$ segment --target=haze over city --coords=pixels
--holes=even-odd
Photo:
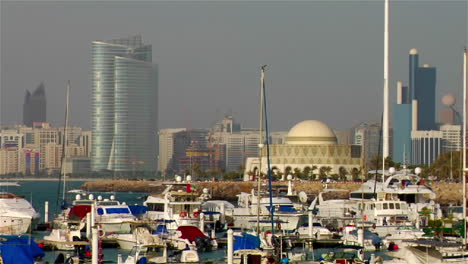
[[[300,120],[315,119],[323,120],[335,129],[349,128],[358,121],[380,119],[382,110],[383,64],[383,1],[252,1],[161,1],[133,2],[121,1],[86,2],[71,1],[59,2],[35,1],[27,2],[1,1],[1,124],[20,124],[24,91],[35,89],[43,80],[47,95],[48,121],[58,126],[63,124],[66,81],[72,80],[71,124],[90,129],[91,103],[91,43],[95,40],[105,40],[141,34],[144,42],[153,46],[153,62],[159,66],[159,128],[179,127],[198,128],[209,127],[228,112],[246,127],[258,127],[259,66],[267,63],[267,93],[271,129],[285,131]],[[463,1],[391,1],[390,34],[390,106],[395,102],[397,80],[408,81],[408,51],[416,47],[421,55],[421,61],[437,68],[437,103],[446,92],[461,96],[462,77],[461,72],[463,48],[466,44],[467,28],[467,4]]]

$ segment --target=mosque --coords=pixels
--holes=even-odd
[[[287,170],[293,171],[297,168],[303,171],[305,167],[313,168],[315,165],[317,169],[312,172],[317,175],[321,167],[330,167],[331,171],[327,174],[331,175],[339,173],[341,167],[345,168],[349,175],[353,168],[359,169],[362,164],[361,147],[356,145],[345,145],[337,144],[337,137],[331,128],[326,124],[317,120],[306,120],[299,123],[292,127],[286,136],[284,144],[275,144],[269,146],[271,167],[273,173],[283,173]],[[251,180],[251,174],[256,174],[260,167],[262,173],[267,173],[267,166],[266,147],[262,147],[261,164],[259,157],[247,157],[244,176],[245,181]]]

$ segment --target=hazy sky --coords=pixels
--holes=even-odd
[[[354,1],[221,1],[105,1],[101,2],[79,1],[55,1],[1,2],[1,124],[21,123],[23,99],[26,89],[35,89],[42,80],[46,86],[48,118],[55,126],[63,125],[66,80],[72,80],[71,124],[90,128],[91,104],[91,42],[141,34],[144,42],[153,45],[153,61],[159,65],[159,128],[179,127],[200,128],[208,127],[229,112],[246,127],[258,127],[259,66],[267,63],[267,94],[271,130],[287,130],[297,122],[308,119],[322,120],[335,129],[349,128],[358,121],[380,119],[382,110],[384,29],[384,0]],[[437,102],[447,91],[461,97],[462,73],[462,52],[467,43],[467,1],[391,1],[390,82],[391,105],[395,102],[397,80],[408,81],[408,50],[418,48],[421,61],[437,67]]]

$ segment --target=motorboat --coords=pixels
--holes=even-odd
[[[310,211],[314,212],[316,218],[320,220],[326,227],[332,226],[337,229],[337,228],[342,227],[352,222],[355,222],[358,208],[358,203],[355,201],[349,200],[350,191],[343,189],[325,189],[319,193],[311,203],[309,207]]]
[[[85,246],[90,244],[86,241],[82,241],[81,232],[78,228],[55,228],[51,230],[49,235],[44,236],[44,244],[48,245],[55,249],[67,251],[74,250],[76,246]]]
[[[152,234],[147,228],[142,226],[138,226],[133,229],[132,233],[126,234],[114,234],[113,236],[121,249],[126,250],[130,250],[134,247],[138,245],[147,246],[152,246],[165,245],[166,243],[161,237],[161,236],[156,234]]]
[[[394,194],[378,193],[378,199],[362,200],[358,202],[357,219],[362,219],[358,222],[358,227],[360,222],[369,223],[372,225],[372,232],[376,233],[383,237],[393,233],[400,227],[414,226],[418,219],[412,213],[407,202],[398,200],[397,196]]]
[[[0,192],[0,234],[9,235],[19,235],[24,234],[34,229],[40,219],[40,215],[33,207],[23,196],[19,196],[11,193],[5,192]]]
[[[43,264],[47,263],[43,259],[45,253],[31,237],[11,236],[4,236],[0,238],[0,263],[5,264],[31,263],[38,264]]]
[[[319,222],[312,222],[312,237],[316,239],[330,239],[333,237],[333,233],[327,228],[322,226],[323,225]],[[305,223],[295,231],[296,236],[303,237],[308,237],[309,235],[309,224],[311,223]]]
[[[196,250],[191,249],[187,249],[179,250],[175,252],[169,253],[166,245],[138,245],[133,247],[125,261],[121,262],[117,261],[119,263],[127,264],[150,263],[198,263],[200,260],[199,256]]]
[[[355,225],[348,225],[343,227],[342,234],[343,245],[352,246],[361,246],[368,250],[373,250],[380,249],[382,245],[382,240],[377,234],[372,232],[367,228],[362,227],[358,227]],[[363,232],[363,241],[359,241],[359,232]]]
[[[360,188],[350,193],[350,200],[356,200],[377,198],[377,193],[385,193],[397,196],[397,198],[401,201],[407,202],[412,213],[412,217],[416,218],[418,214],[424,207],[432,211],[435,217],[438,218],[442,217],[442,212],[439,204],[435,203],[436,193],[427,185],[426,181],[415,174],[412,174],[410,170],[404,168],[403,170],[391,173],[393,171],[384,172],[388,176],[384,182],[374,180],[376,179],[369,180],[362,184]]]
[[[179,226],[186,225],[200,226],[200,215],[202,211],[202,202],[209,198],[208,190],[203,190],[202,195],[192,189],[190,182],[184,183],[179,181],[174,183],[165,183],[166,189],[160,194],[153,194],[149,195],[144,203],[148,211],[144,216],[144,220],[148,220],[156,222],[169,221],[166,226],[170,230],[176,230]]]
[[[258,193],[254,187],[250,193],[242,192],[238,195],[237,207],[226,211],[226,217],[231,219],[231,223],[233,227],[249,230],[258,226],[264,231],[271,230],[271,212],[269,195],[266,191],[260,193],[260,199],[258,202]],[[292,232],[302,225],[303,223],[307,222],[307,215],[304,204],[307,202],[307,196],[303,192],[301,203],[296,203],[291,200],[291,197],[296,195],[287,195],[287,192],[280,193],[275,185],[272,191],[273,195],[271,201],[274,208],[274,218],[273,220],[275,229],[287,232]]]
[[[127,233],[131,232],[130,223],[135,222],[137,219],[132,213],[129,206],[124,202],[120,202],[116,200],[114,195],[111,195],[109,199],[105,199],[101,196],[98,196],[95,200],[93,193],[83,199],[81,195],[77,194],[71,206],[66,208],[62,212],[54,221],[54,227],[59,228],[65,228],[74,223],[74,224],[85,223],[87,214],[91,212],[94,207],[95,222],[102,230],[104,235],[111,233]]]

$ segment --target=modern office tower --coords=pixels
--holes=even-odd
[[[462,143],[461,144],[462,136],[462,126],[458,125],[454,125],[446,124],[440,126],[440,130],[442,133],[442,153],[444,153],[454,151],[458,151],[461,149]]]
[[[393,161],[414,164],[419,162],[428,160],[420,157],[432,157],[430,153],[421,154],[413,152],[421,149],[414,150],[415,142],[423,141],[421,138],[413,139],[412,132],[419,132],[414,135],[421,135],[425,133],[434,134],[430,131],[438,129],[435,114],[436,103],[435,99],[436,79],[436,69],[425,64],[421,68],[419,65],[419,55],[417,49],[411,49],[409,55],[409,85],[405,86],[400,82],[398,82],[397,89],[397,102],[394,107],[393,123],[394,133],[394,144]],[[418,160],[412,160],[417,156]]]
[[[178,132],[186,131],[186,128],[177,128],[175,129],[161,129],[159,132],[159,147],[158,164],[158,168],[160,172],[161,172],[163,176],[167,176],[168,172],[172,172],[172,164],[174,152],[174,146],[175,138]]]
[[[436,80],[436,69],[424,63],[423,67],[419,67],[419,55],[417,49],[411,49],[409,57],[409,89],[412,96],[411,100],[418,100],[418,114],[417,116],[418,130],[432,130],[437,129],[435,112],[436,104],[435,98]]]
[[[133,171],[156,171],[157,165],[156,161],[157,149],[156,135],[157,131],[157,98],[158,86],[157,65],[152,63],[152,45],[144,45],[140,35],[126,38],[116,39],[108,41],[93,41],[93,56],[92,125],[92,171],[103,171],[107,170],[125,173]]]
[[[402,85],[402,82],[397,82],[397,102],[394,106],[393,125],[394,136],[393,147],[393,160],[396,162],[411,164],[411,159],[412,155],[411,150],[411,141],[412,119],[412,105],[409,99],[409,92],[407,88]]]
[[[441,131],[432,130],[430,131],[411,131],[412,147],[412,164],[424,164],[430,166],[433,161],[435,161],[442,152],[442,143],[443,135]]]
[[[382,141],[381,132],[382,130],[380,122],[376,121],[372,122],[363,122],[354,127],[354,137],[353,144],[361,146],[363,153],[364,163],[368,163],[370,160],[376,156],[382,156]],[[393,137],[391,132],[390,135],[390,144]],[[392,153],[393,149],[390,149],[390,153]]]
[[[23,124],[27,126],[32,127],[34,122],[46,122],[46,99],[45,88],[43,83],[41,83],[32,94],[27,90],[24,100],[23,109]]]

